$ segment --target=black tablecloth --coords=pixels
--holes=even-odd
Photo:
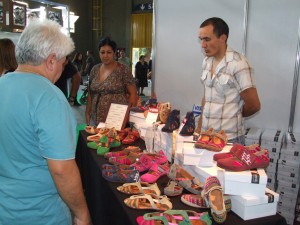
[[[86,146],[87,140],[87,133],[84,131],[80,131],[76,154],[76,160],[81,174],[84,191],[92,219],[93,225],[136,225],[136,218],[146,213],[152,211],[131,209],[123,203],[124,199],[131,196],[118,192],[116,188],[123,184],[109,182],[104,179],[101,174],[101,165],[109,162],[104,157],[98,156],[95,150],[90,149]],[[224,225],[286,225],[285,219],[280,215],[271,216],[245,221],[240,218],[234,213],[230,212]],[[169,197],[173,205],[173,209],[187,209],[199,212],[207,210],[201,210],[184,205],[180,200],[180,197]],[[163,193],[163,189],[167,184],[169,179],[165,176],[159,179],[157,183],[162,193]],[[144,142],[140,140],[135,144],[144,149]],[[113,149],[114,151],[119,150],[125,147],[125,146]]]

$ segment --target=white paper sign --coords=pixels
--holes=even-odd
[[[129,106],[127,105],[121,104],[111,103],[107,116],[105,123],[105,127],[109,128],[113,128],[113,127],[117,130],[121,130],[123,125],[126,114]]]

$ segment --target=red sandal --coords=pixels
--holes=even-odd
[[[236,172],[254,169],[259,168],[267,168],[269,164],[270,160],[268,152],[269,151],[265,149],[254,153],[250,150],[248,150],[244,148],[245,149],[236,152],[234,156],[235,157],[229,158],[221,159],[217,161],[217,166],[218,166],[226,170],[234,171]]]
[[[126,138],[122,140],[122,144],[133,144],[140,136],[137,130],[129,132],[128,133],[128,134]]]

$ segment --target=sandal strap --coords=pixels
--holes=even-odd
[[[209,189],[210,190],[205,191],[205,188],[201,193],[201,195],[204,199],[206,196],[207,195],[212,191],[215,190],[217,190],[223,191],[223,188],[220,186],[215,186]]]

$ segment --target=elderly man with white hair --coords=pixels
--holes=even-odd
[[[60,78],[66,58],[74,49],[74,44],[71,38],[62,32],[61,27],[58,23],[48,20],[32,20],[24,30],[16,46],[16,57],[18,64],[16,71],[1,78],[0,83],[0,94],[2,101],[2,106],[0,112],[0,156],[1,160],[0,167],[0,224],[53,225],[72,225],[72,219],[71,212],[73,215],[73,224],[82,225],[87,225],[91,223],[89,213],[82,189],[80,174],[75,161],[76,139],[76,119],[65,96],[54,84]]]

